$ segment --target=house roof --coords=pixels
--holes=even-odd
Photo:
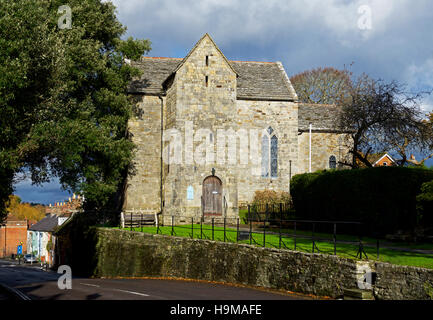
[[[384,158],[386,157],[393,163],[395,163],[394,159],[388,154],[386,153],[383,153],[379,154],[375,154],[371,157],[375,156],[375,158],[372,158],[371,161],[371,162],[375,162],[371,165],[373,165],[373,167]]]
[[[311,122],[313,131],[338,131],[338,122],[337,122],[339,114],[342,108],[335,105],[319,104],[312,104],[300,103],[298,111],[299,127],[299,131],[309,131],[309,125]]]
[[[243,99],[289,101],[297,101],[297,96],[280,62],[262,62],[240,61],[228,61],[231,66],[238,75],[237,82],[237,99]],[[132,61],[131,65],[137,67],[142,71],[142,75],[140,79],[136,79],[131,82],[128,89],[129,93],[156,95],[165,95],[165,91],[163,87],[164,82],[179,66],[184,59],[159,57],[155,58],[143,57],[140,61]]]
[[[392,163],[395,163],[395,161],[389,154],[385,152],[386,153],[381,152],[383,153],[376,153],[368,154],[367,159],[372,165],[374,168],[375,166],[375,165],[385,157],[388,157]],[[358,159],[357,160],[358,164],[361,168],[365,168],[366,166],[363,162]]]
[[[29,228],[30,231],[35,231],[52,232],[58,225],[58,216],[54,215],[49,215],[44,218]]]
[[[182,59],[172,58],[165,58],[161,57],[153,58],[142,57],[141,61],[132,61],[131,65],[141,70],[142,71],[142,75],[140,79],[136,79],[131,82],[128,89],[129,93],[140,93],[152,95],[164,95],[165,93],[162,84],[172,73],[177,67],[181,63]]]
[[[239,75],[237,79],[237,99],[244,99],[271,100],[296,101],[297,97],[295,92],[289,81],[281,63],[275,62],[259,62],[237,61],[230,61],[230,62]]]

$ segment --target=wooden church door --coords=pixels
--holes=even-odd
[[[203,213],[206,214],[218,215],[222,215],[222,183],[220,179],[215,176],[208,176],[203,182],[203,188],[202,192],[203,202]]]

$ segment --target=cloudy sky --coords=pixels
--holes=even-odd
[[[425,90],[433,88],[433,0],[353,0],[265,0],[112,0],[117,7],[118,18],[128,29],[126,36],[152,40],[152,50],[148,56],[158,56],[183,58],[204,33],[209,33],[229,60],[276,61],[282,62],[289,76],[312,68],[328,66],[339,68],[354,63],[351,69],[355,74],[366,73],[375,78],[380,78],[387,81],[396,80],[407,85],[409,90]],[[66,198],[69,194],[59,192],[58,184],[54,182],[42,188],[32,188],[29,180],[17,185],[17,193],[26,201],[35,201],[47,203]],[[423,109],[427,111],[433,110],[433,95],[423,100]]]
[[[373,77],[388,80],[397,80],[408,85],[409,90],[433,88],[433,2],[429,0],[354,0],[268,0],[264,1],[248,0],[244,1],[224,0],[112,0],[118,9],[118,16],[121,22],[128,27],[127,35],[151,40],[154,46],[149,56],[184,57],[205,32],[209,33],[229,60],[282,61],[289,76],[316,67],[330,66],[341,68],[354,62],[352,69],[355,74],[366,73]],[[423,107],[427,110],[433,110],[433,95],[424,101]]]
[[[15,190],[14,194],[18,195],[24,202],[48,204],[53,204],[56,202],[60,202],[68,199],[68,197],[71,197],[71,193],[62,190],[57,179],[53,179],[50,183],[43,184],[42,186],[38,186],[32,185],[31,179],[27,178],[25,179],[21,179],[17,182],[15,186]]]

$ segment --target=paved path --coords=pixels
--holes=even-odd
[[[72,290],[60,290],[57,285],[57,280],[61,275],[51,271],[43,271],[37,266],[23,266],[8,262],[0,261],[0,282],[18,290],[33,300],[302,300],[311,298],[306,296],[285,294],[249,288],[202,282],[171,280],[141,279],[102,279],[72,278]]]

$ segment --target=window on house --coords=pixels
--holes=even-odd
[[[278,138],[274,133],[273,135],[274,131],[270,126],[263,135],[262,138],[262,177],[267,178],[267,177],[276,178],[278,177]]]
[[[387,162],[383,162],[383,166],[387,166],[388,165]]]
[[[205,76],[205,81],[206,87],[208,87],[209,77],[207,76]]]
[[[337,165],[336,158],[336,157],[332,155],[331,157],[330,155],[329,162],[329,168],[332,169],[336,169],[336,163]]]
[[[209,56],[206,56],[206,66],[209,66]]]

